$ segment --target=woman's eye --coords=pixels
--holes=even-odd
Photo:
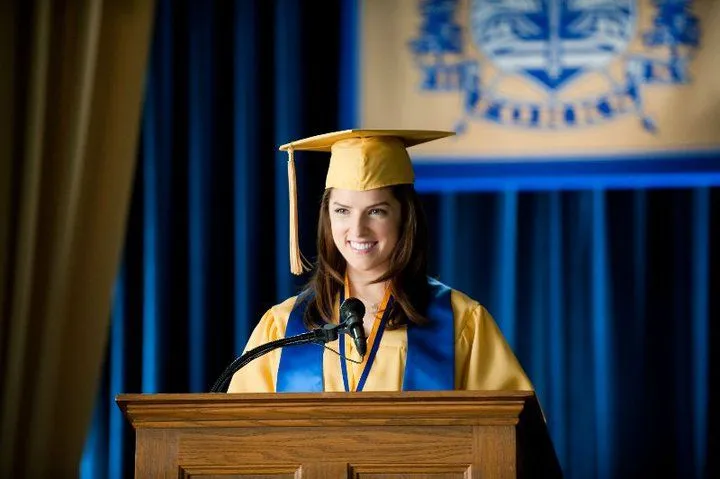
[[[385,210],[378,208],[374,208],[369,211],[370,214],[373,215],[379,216],[383,216],[386,214]]]
[[[337,207],[334,211],[336,214],[343,215],[347,214],[348,210],[345,208]]]

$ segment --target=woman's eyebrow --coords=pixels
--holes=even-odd
[[[366,206],[364,209],[368,209],[375,208],[379,206],[385,206],[389,207],[390,205],[387,201],[383,201],[378,203]],[[333,206],[337,206],[349,209],[353,208],[352,207],[340,203],[336,201],[333,201],[332,204]]]
[[[388,206],[389,208],[390,204],[388,202],[384,201],[368,206],[366,209],[370,208],[374,208],[380,206]]]

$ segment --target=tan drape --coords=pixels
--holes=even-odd
[[[0,153],[0,361],[0,477],[75,477],[95,399],[106,343],[113,283],[119,263],[134,172],[145,77],[154,11],[154,0],[25,0],[0,3]]]

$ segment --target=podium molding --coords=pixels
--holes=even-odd
[[[243,394],[212,393],[208,394],[122,394],[115,400],[136,432],[135,477],[150,477],[208,479],[213,478],[327,478],[388,479],[393,477],[414,478],[475,478],[560,477],[561,472],[537,401],[532,391],[446,391],[442,392],[265,393]]]

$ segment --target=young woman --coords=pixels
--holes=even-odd
[[[364,328],[367,339],[367,353],[361,359],[351,338],[347,334],[323,348],[317,345],[294,346],[275,350],[251,362],[233,376],[227,392],[399,391],[404,390],[532,390],[532,385],[492,317],[483,306],[463,293],[427,276],[427,226],[421,203],[413,187],[414,177],[407,147],[448,136],[448,132],[381,130],[347,130],[298,141],[281,147],[290,153],[291,196],[293,192],[293,151],[299,149],[332,152],[319,218],[317,241],[318,256],[311,279],[302,294],[290,298],[267,311],[251,335],[245,350],[252,349],[262,344],[338,321],[340,304],[348,297],[359,298],[365,306]],[[292,251],[295,274],[302,271],[299,252]]]

